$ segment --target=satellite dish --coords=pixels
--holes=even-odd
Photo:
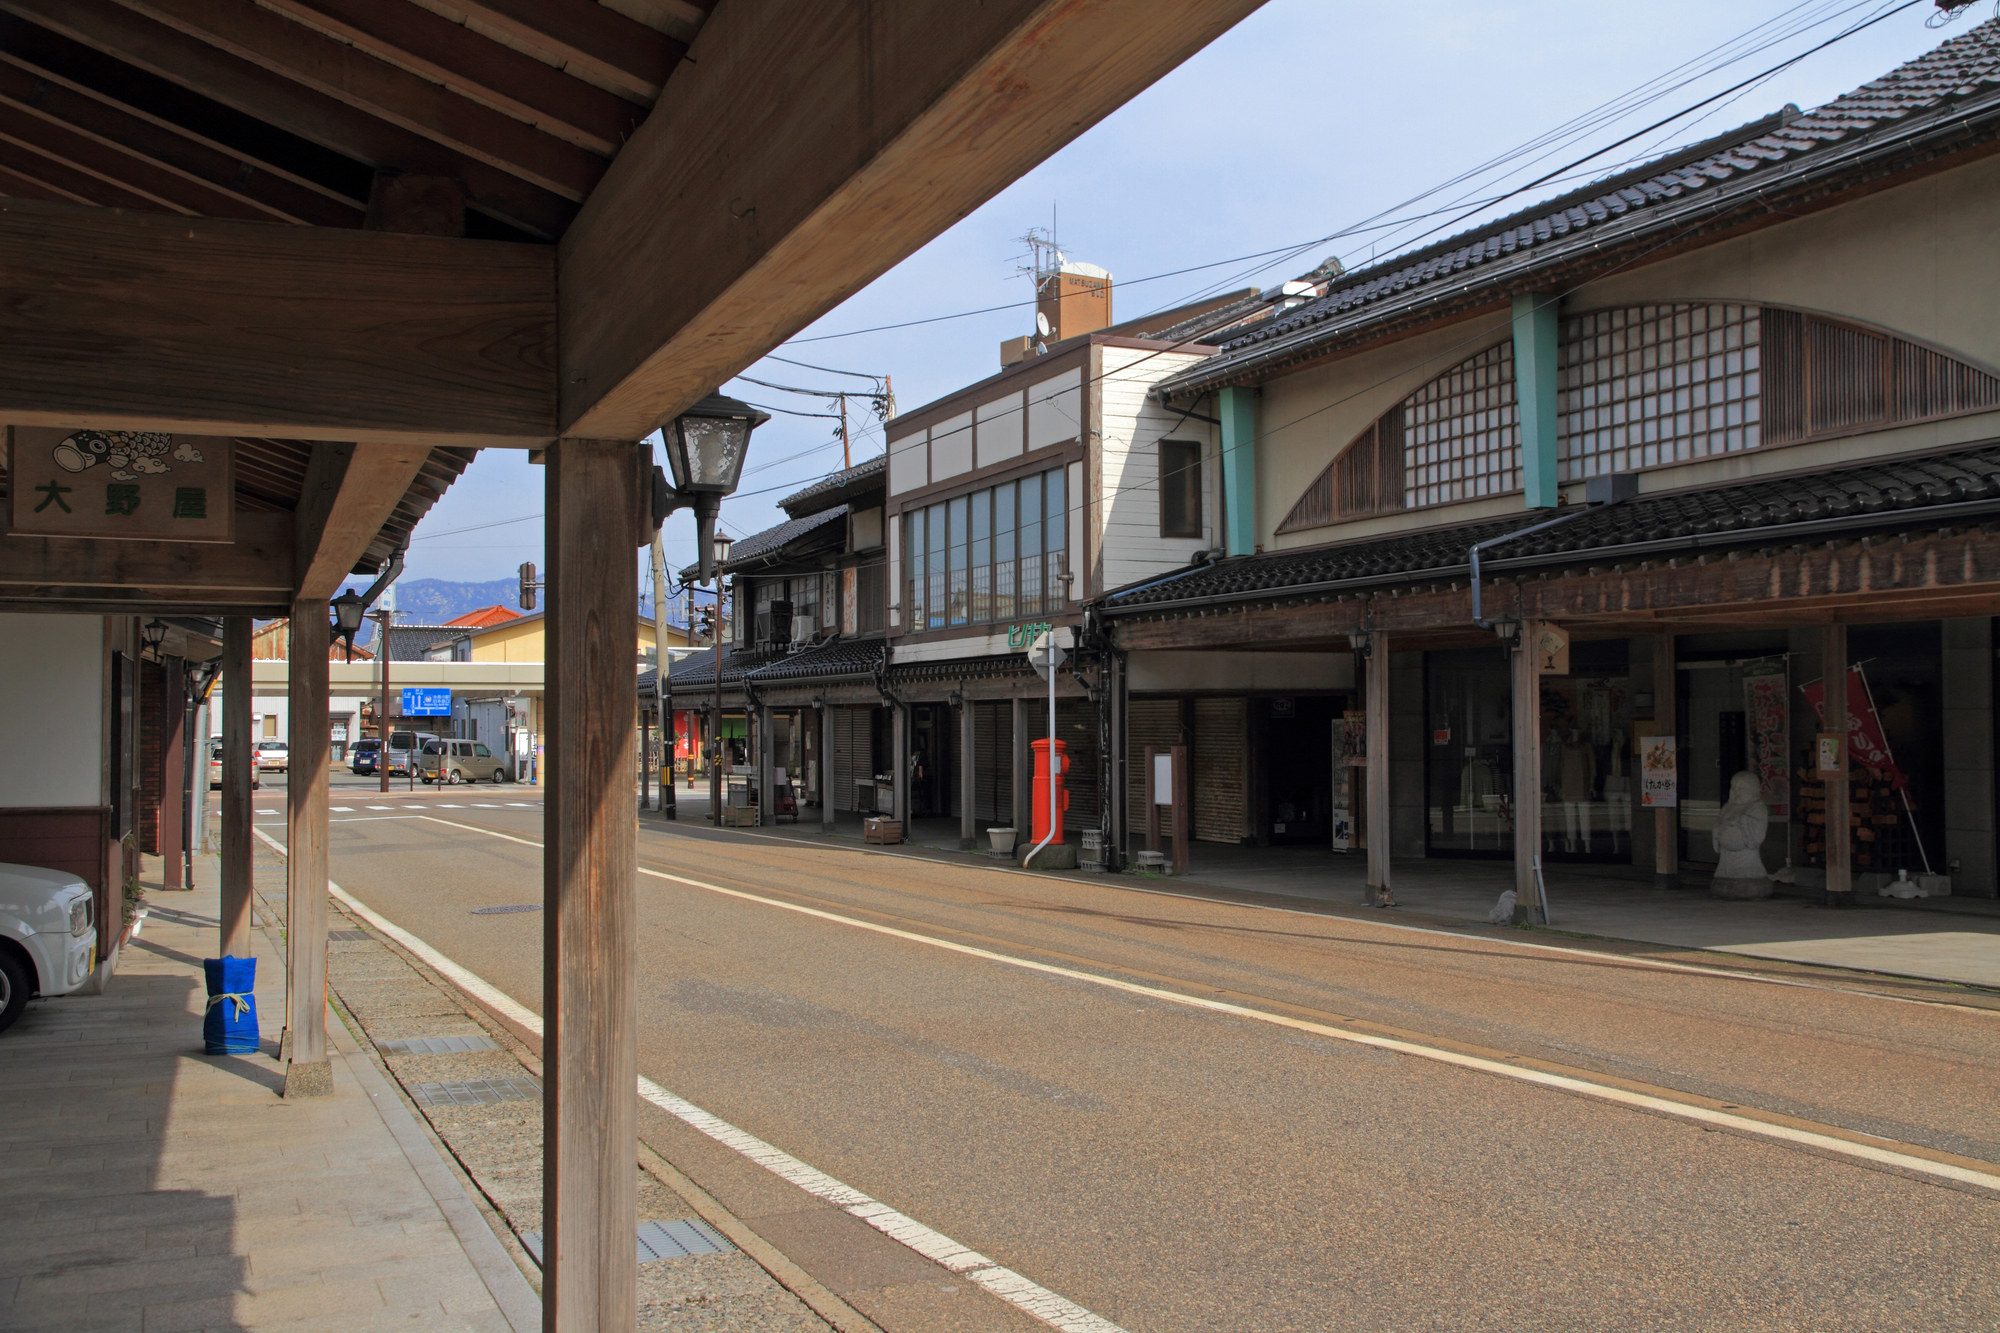
[[[1052,334],[1052,327],[1048,318],[1044,312],[1038,311],[1036,315],[1036,324],[1038,332],[1044,339]]]

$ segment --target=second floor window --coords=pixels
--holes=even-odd
[[[938,629],[1054,613],[1062,607],[1062,575],[1066,569],[1067,500],[1064,469],[1058,468],[904,513],[905,597],[911,629]]]
[[[1195,442],[1163,440],[1159,446],[1160,533],[1162,538],[1199,538],[1203,536],[1201,446]]]

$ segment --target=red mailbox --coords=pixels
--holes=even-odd
[[[1032,790],[1032,843],[1038,844],[1048,837],[1050,820],[1050,780],[1049,753],[1052,742],[1044,739],[1031,742],[1035,757]],[[1053,842],[1063,842],[1065,834],[1063,817],[1069,803],[1065,782],[1067,769],[1066,742],[1058,740],[1053,742],[1057,764],[1055,786],[1056,804]]]

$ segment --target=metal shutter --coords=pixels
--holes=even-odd
[[[1145,759],[1148,745],[1163,750],[1180,743],[1181,703],[1178,699],[1156,700],[1130,700],[1127,713],[1128,761],[1128,830],[1136,846],[1143,845],[1147,827]],[[1172,807],[1162,804],[1160,815],[1162,843],[1171,840],[1173,833]]]
[[[857,808],[856,780],[866,774],[869,710],[844,707],[836,707],[831,710],[834,752],[832,769],[833,781],[833,808],[839,812],[855,812]]]
[[[1197,698],[1194,703],[1194,741],[1190,762],[1193,839],[1238,844],[1247,836],[1245,813],[1247,729],[1247,700],[1240,698]]]

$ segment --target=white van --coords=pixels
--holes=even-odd
[[[91,890],[75,875],[27,865],[0,863],[0,1032],[16,1021],[31,995],[60,996],[76,990],[92,976],[97,942]]]

